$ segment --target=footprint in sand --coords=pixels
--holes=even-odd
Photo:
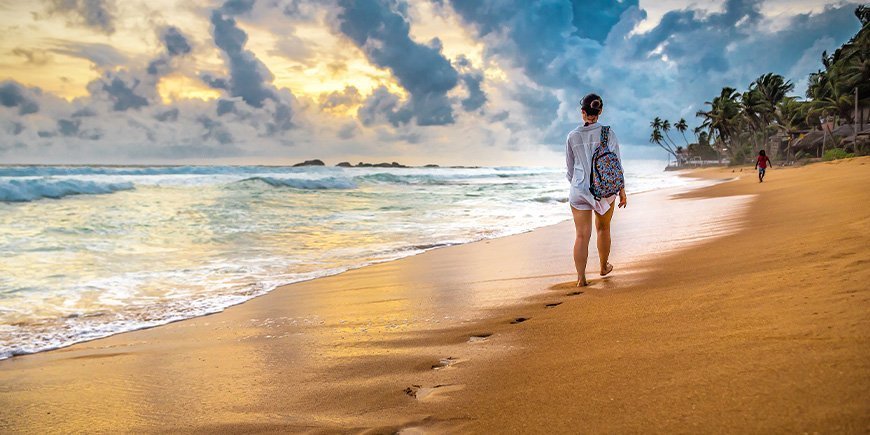
[[[573,290],[567,295],[573,295],[582,294],[582,291],[578,290],[577,283],[576,281],[570,281],[556,284],[549,287],[549,290],[562,291],[569,290]],[[587,287],[595,284],[596,280],[588,280]]]
[[[477,343],[487,341],[488,338],[492,336],[492,333],[484,333],[482,334],[477,334],[469,337],[468,343]]]
[[[448,368],[465,361],[458,358],[453,357],[441,358],[438,363],[431,366],[432,370],[440,370]]]
[[[545,308],[553,308],[558,306],[562,304],[562,302],[556,302],[552,303],[549,303],[545,305]]]
[[[518,317],[509,322],[512,324],[518,324],[526,321],[530,319],[529,318],[523,317]]]
[[[585,292],[579,291],[574,291],[566,294],[566,296],[576,296],[581,295]]]
[[[405,389],[404,392],[409,396],[421,401],[433,401],[443,399],[441,396],[447,393],[458,391],[464,389],[465,386],[460,384],[447,384],[443,385],[438,385],[431,387],[425,387],[418,385],[413,385]]]

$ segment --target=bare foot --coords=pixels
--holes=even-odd
[[[582,276],[582,277],[578,279],[576,286],[579,287],[585,287],[589,285],[588,281],[586,280],[585,276]]]
[[[600,274],[601,276],[605,276],[609,274],[613,270],[613,266],[609,263],[606,263],[605,267],[603,268]]]

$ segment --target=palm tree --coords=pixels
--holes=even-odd
[[[679,131],[682,135],[686,144],[687,148],[689,144],[685,134],[688,128],[688,126],[684,118],[680,118],[680,120],[674,125],[675,129]]]
[[[674,157],[679,165],[679,160],[677,156],[676,150],[672,148],[670,144],[665,141],[660,128],[656,128],[656,126],[661,126],[661,121],[658,117],[649,125],[654,126],[650,136],[649,142],[656,144],[666,151],[670,155]]]
[[[804,103],[793,97],[785,97],[777,104],[774,116],[774,126],[784,132],[787,136],[786,161],[792,160],[791,151],[791,147],[793,140],[793,136],[804,122],[803,122],[806,117],[805,113],[809,107]]]
[[[706,111],[697,111],[696,116],[704,118],[701,126],[714,134],[730,152],[734,153],[734,148],[731,143],[732,137],[735,133],[739,123],[740,111],[740,106],[736,89],[730,87],[726,87],[721,90],[720,95],[704,103],[711,107]]]
[[[669,132],[671,128],[671,123],[667,120],[662,120],[661,125],[661,130],[664,134],[664,138],[675,151],[678,147],[677,145],[669,135],[668,131]],[[675,153],[678,154],[680,153]]]

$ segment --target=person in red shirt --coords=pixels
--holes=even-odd
[[[765,171],[768,165],[772,165],[764,150],[760,150],[755,167],[758,171],[759,182],[763,182],[764,174],[765,176]]]

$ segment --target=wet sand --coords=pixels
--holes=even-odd
[[[0,362],[0,432],[126,431],[131,432],[391,432],[399,429],[458,432],[768,432],[773,431],[866,432],[870,427],[870,316],[868,231],[870,226],[869,158],[769,171],[766,183],[758,184],[753,171],[701,170],[693,175],[715,179],[741,179],[681,193],[657,192],[630,197],[630,209],[618,211],[614,221],[614,274],[585,289],[572,288],[572,224],[567,222],[520,235],[431,251],[420,255],[289,286],[216,314]],[[589,274],[593,279],[597,254],[591,252]]]

